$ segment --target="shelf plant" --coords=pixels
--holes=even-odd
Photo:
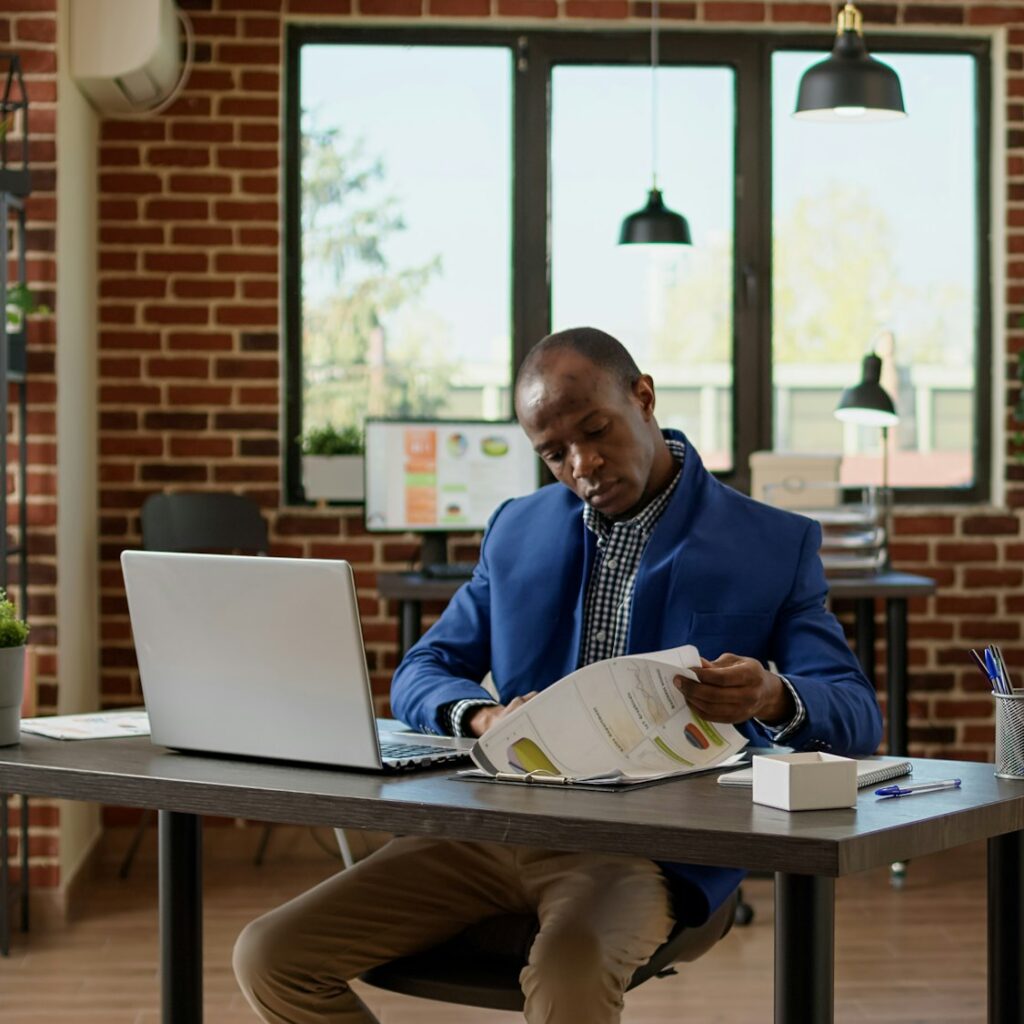
[[[303,470],[303,488],[307,500],[319,500],[357,502],[362,500],[364,495],[363,470],[364,439],[362,430],[352,424],[338,428],[330,423],[309,429],[300,439]]]
[[[14,606],[4,591],[0,589],[0,747],[18,743],[20,738],[20,717],[24,691],[25,663],[25,647],[29,631],[27,623],[16,615]]]

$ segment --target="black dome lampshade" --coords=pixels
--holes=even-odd
[[[899,78],[892,68],[869,55],[863,39],[861,13],[848,2],[839,13],[837,35],[831,55],[805,72],[800,82],[794,115],[797,119],[830,122],[894,120],[905,117],[906,113]]]
[[[665,206],[661,191],[653,187],[649,193],[647,204],[641,209],[627,216],[623,221],[618,244],[691,244],[690,230],[686,218]]]
[[[652,0],[651,11],[651,39],[650,43],[651,61],[651,125],[650,130],[652,183],[645,207],[626,216],[622,223],[618,241],[620,245],[691,245],[691,235],[687,219],[666,206],[657,184],[658,151],[657,146],[657,112],[658,26],[658,0]]]
[[[880,383],[882,361],[876,354],[871,353],[864,357],[861,381],[843,392],[834,414],[837,419],[866,426],[877,426],[885,428],[896,424],[900,421],[892,398]]]

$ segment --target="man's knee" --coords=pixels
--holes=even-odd
[[[232,964],[235,975],[243,990],[249,993],[263,992],[283,975],[282,969],[289,945],[280,928],[275,927],[274,914],[268,914],[249,923],[238,936],[233,949]]]
[[[535,1000],[550,1006],[583,1008],[593,1002],[617,1004],[632,972],[624,969],[609,952],[596,932],[582,923],[547,929],[538,935],[530,952],[528,963],[521,973],[520,982],[528,1001]]]

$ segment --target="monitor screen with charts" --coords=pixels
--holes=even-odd
[[[370,531],[472,531],[484,529],[491,514],[504,500],[532,493],[538,486],[538,460],[527,438],[516,422],[377,420],[366,420],[366,525]]]

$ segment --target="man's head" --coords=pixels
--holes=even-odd
[[[597,510],[612,519],[630,518],[651,501],[670,481],[676,466],[654,419],[655,395],[652,377],[641,373],[626,349],[612,336],[593,328],[575,328],[547,336],[529,352],[516,378],[515,403],[519,423],[555,477]]]

